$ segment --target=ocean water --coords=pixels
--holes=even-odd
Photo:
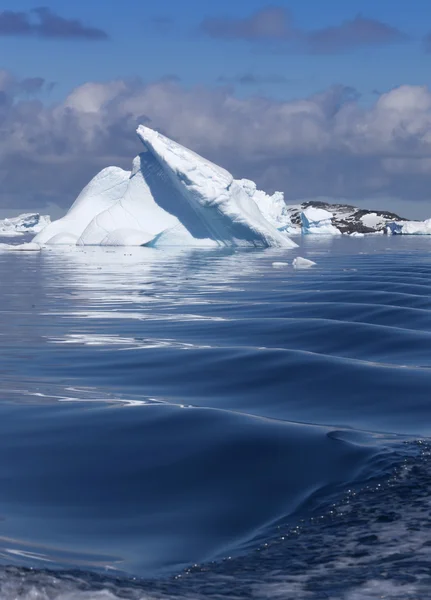
[[[191,598],[238,599],[268,598],[317,599],[431,598],[431,238],[371,236],[357,239],[308,237],[293,251],[176,250],[76,248],[45,250],[41,253],[0,253],[0,598],[6,600],[91,600]],[[318,263],[310,270],[272,267],[274,262],[291,262],[298,254]]]

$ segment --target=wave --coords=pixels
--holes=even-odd
[[[36,256],[0,255],[0,277],[16,283],[0,288],[0,554],[0,597],[42,599],[208,597],[358,598],[426,596],[426,499],[429,469],[428,446],[412,441],[430,437],[429,412],[431,316],[431,259],[424,240],[374,239],[304,242],[300,251],[319,263],[312,271],[273,270],[274,259],[290,263],[296,252],[108,250],[99,249],[47,250]]]

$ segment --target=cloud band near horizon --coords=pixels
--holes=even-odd
[[[9,73],[0,71],[0,120],[2,132],[0,143],[2,208],[39,206],[51,202],[68,207],[96,171],[113,164],[129,169],[133,158],[142,149],[134,133],[138,123],[145,123],[230,170],[237,177],[248,177],[270,192],[276,189],[284,192],[288,201],[298,201],[321,196],[352,201],[359,198],[392,197],[407,201],[429,199],[431,184],[431,91],[420,86],[402,86],[377,97],[375,103],[368,107],[362,106],[354,89],[334,86],[319,94],[297,100],[281,101],[263,97],[237,98],[229,87],[211,88],[199,86],[187,90],[176,80],[162,80],[151,83],[117,80],[101,83],[89,82],[75,89],[63,102],[48,107],[35,98],[28,98],[23,92],[44,85],[43,80],[17,80]]]

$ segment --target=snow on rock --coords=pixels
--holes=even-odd
[[[360,219],[364,226],[375,231],[376,231],[384,227],[386,223],[386,219],[382,214],[378,214],[374,212],[370,212],[360,217]]]
[[[395,214],[385,211],[373,211],[356,207],[352,205],[335,203],[331,204],[320,201],[309,201],[301,204],[291,205],[286,205],[287,213],[294,227],[301,227],[301,213],[309,208],[322,209],[333,214],[332,223],[341,233],[350,234],[354,232],[366,234],[381,233],[385,233],[387,223],[404,220]]]
[[[323,209],[310,206],[301,212],[302,230],[304,234],[335,235],[341,235],[341,232],[332,224],[333,214],[330,212]]]
[[[3,220],[0,220],[0,237],[12,237],[24,235],[26,233],[38,233],[51,223],[50,217],[45,215],[41,215],[38,213],[26,213],[13,218],[7,218]]]
[[[387,225],[387,234],[404,235],[431,235],[431,219],[423,221],[401,221],[389,223]]]
[[[33,240],[40,244],[62,244],[74,241],[79,245],[141,246],[146,245],[227,246],[282,247],[289,248],[297,246],[270,221],[266,219],[253,196],[266,197],[263,192],[258,192],[252,181],[245,184],[235,180],[230,173],[162,135],[141,125],[137,131],[146,151],[135,158],[131,173],[115,167],[106,168],[94,178],[82,192],[65,217],[52,223]],[[273,201],[278,205],[274,212],[278,214],[282,195],[276,196]]]
[[[316,263],[310,260],[306,259],[302,257],[298,257],[294,259],[292,264],[295,269],[307,269],[312,267],[316,265]]]

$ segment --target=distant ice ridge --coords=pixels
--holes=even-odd
[[[402,221],[392,222],[387,224],[387,232],[390,236],[391,234],[402,235],[431,235],[431,219],[423,221]]]
[[[278,216],[284,203],[282,193],[271,197],[257,190],[256,185],[248,180],[238,181],[227,171],[153,130],[140,125],[137,132],[146,150],[135,159],[131,173],[115,167],[106,168],[89,183],[64,217],[46,228],[33,239],[36,244],[122,246],[227,246],[278,247],[291,248],[296,246],[279,226]],[[270,210],[271,201],[275,208]]]
[[[0,237],[10,237],[21,236],[27,233],[37,233],[43,230],[51,221],[49,216],[40,215],[39,213],[26,213],[14,218],[7,218],[3,220],[0,220]]]
[[[301,212],[302,230],[304,234],[337,235],[341,235],[341,232],[332,224],[333,214],[330,212],[323,209],[310,206]]]

